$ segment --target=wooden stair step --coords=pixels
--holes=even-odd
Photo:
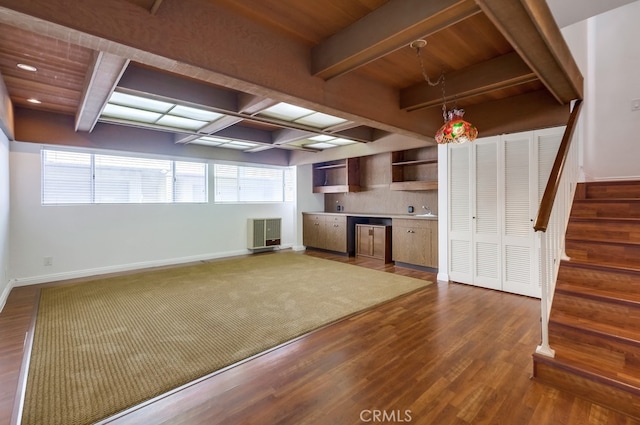
[[[570,261],[562,260],[560,266],[558,276],[558,282],[565,282],[574,285],[614,290],[619,288],[623,288],[628,291],[633,291],[640,292],[640,270],[623,267],[604,266],[600,265],[581,262],[573,259]]]
[[[589,362],[595,361],[606,365],[616,371],[622,371],[640,378],[640,334],[634,329],[621,329],[614,326],[607,326],[597,322],[589,321],[560,313],[555,315],[549,325],[550,339],[550,346],[558,353],[569,352],[573,356]]]
[[[613,181],[609,182],[587,182],[586,185],[585,195],[587,199],[602,198],[640,198],[640,181]]]
[[[573,293],[566,293],[556,290],[552,308],[552,314],[563,313],[571,315],[586,320],[598,321],[605,325],[626,329],[640,328],[640,306],[635,302],[626,301],[622,302],[612,302],[608,299],[596,297],[589,297],[577,296]]]
[[[640,243],[636,242],[595,241],[592,240],[569,238],[567,236],[565,247],[567,255],[573,260],[606,266],[623,267],[640,270]]]
[[[633,198],[629,199],[620,198],[616,199],[578,199],[574,200],[571,212],[571,217],[615,217],[640,218],[640,199]]]
[[[538,381],[580,396],[599,404],[603,404],[613,409],[636,418],[640,418],[640,388],[622,379],[603,375],[589,366],[580,363],[576,364],[569,359],[563,358],[551,358],[534,353],[534,378]]]
[[[622,218],[598,217],[592,218],[572,217],[569,222],[566,235],[567,238],[600,241],[635,242],[640,243],[640,218]]]
[[[604,302],[619,304],[640,309],[640,294],[635,292],[622,289],[608,289],[588,287],[577,285],[562,281],[558,281],[556,288],[556,294],[560,293],[572,296],[598,300]]]

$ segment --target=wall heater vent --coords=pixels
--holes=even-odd
[[[261,219],[248,219],[248,249],[253,250],[258,250],[275,247],[281,245],[281,218],[265,218]]]

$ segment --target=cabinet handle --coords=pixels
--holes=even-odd
[[[407,230],[407,233],[415,233],[415,231],[413,230]]]

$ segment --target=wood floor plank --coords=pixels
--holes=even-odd
[[[531,380],[531,354],[539,342],[539,300],[465,285],[441,282],[312,333],[291,343],[201,381],[111,421],[116,425],[145,423],[152,424],[361,424],[377,412],[398,417],[410,410],[411,424],[501,424],[510,425],[567,424],[635,424],[632,419]],[[30,319],[35,287],[14,289],[0,318],[0,353],[15,353],[0,357],[0,425],[9,423],[22,352],[22,340]],[[435,274],[371,260],[310,251],[305,254],[409,276],[435,281]]]

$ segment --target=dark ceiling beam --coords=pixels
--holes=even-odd
[[[558,102],[566,104],[575,99],[583,99],[583,78],[545,0],[476,0],[482,10],[514,48],[527,65],[532,69]]]
[[[364,126],[358,126],[334,132],[333,135],[365,143],[372,142],[376,140],[375,135],[376,132],[373,128]]]
[[[465,108],[465,118],[474,124],[479,129],[479,138],[507,133],[512,133],[550,127],[566,125],[570,114],[570,104],[561,104],[546,90],[542,89],[522,95],[514,96],[481,104],[471,105]]]
[[[239,92],[237,102],[238,108],[238,112],[249,115],[254,115],[280,102],[270,98],[248,94],[249,93]]]
[[[163,98],[170,99],[182,104],[189,103],[208,108],[224,113],[237,112],[237,97],[235,92],[192,80],[186,79],[133,64],[131,64],[118,83],[118,87],[140,93],[144,93],[151,96],[155,95]]]
[[[303,130],[293,129],[281,129],[273,132],[272,135],[272,140],[275,145],[280,145],[289,143],[295,141],[308,138],[317,135],[317,133],[315,133]]]
[[[407,45],[411,42],[443,29],[480,12],[474,0],[440,0],[436,1],[414,0],[391,0],[312,49],[311,70],[313,75],[327,80],[353,70]]]
[[[498,57],[445,75],[445,101],[459,100],[501,89],[537,80],[537,76],[522,60],[517,53],[513,52]],[[443,100],[442,85],[432,86],[425,82],[418,84],[400,91],[400,108],[410,111],[442,104]]]
[[[128,59],[115,55],[104,52],[95,52],[92,63],[86,77],[84,88],[76,115],[75,122],[75,131],[92,131],[98,119],[114,88],[125,71],[129,63]]]

